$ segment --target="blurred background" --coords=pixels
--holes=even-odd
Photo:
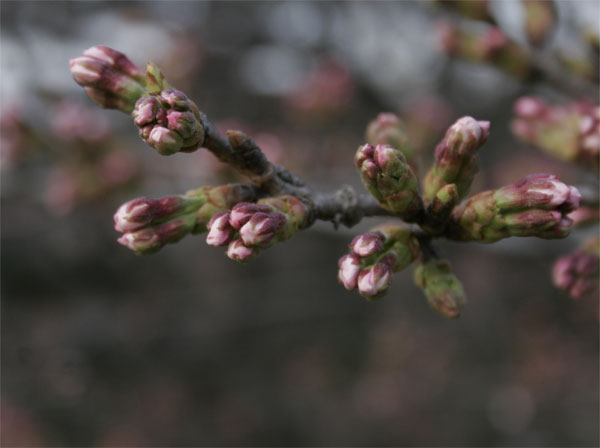
[[[439,47],[437,21],[454,17],[455,11],[433,2],[3,2],[0,17],[2,322],[1,440],[3,446],[595,446],[599,445],[599,320],[597,291],[575,302],[552,286],[551,269],[555,258],[574,250],[590,230],[577,230],[565,240],[508,239],[492,245],[438,243],[462,282],[470,301],[458,320],[448,320],[429,310],[425,298],[413,283],[411,269],[396,275],[386,299],[372,304],[336,283],[337,263],[353,236],[381,221],[373,218],[350,230],[322,223],[270,249],[245,266],[233,262],[199,236],[191,236],[150,256],[137,256],[117,243],[111,216],[121,203],[138,196],[158,197],[240,179],[206,151],[162,157],[142,142],[128,116],[97,108],[70,76],[68,60],[94,44],[104,44],[124,52],[139,66],[154,60],[172,84],[186,92],[221,129],[241,129],[257,140],[272,161],[286,166],[324,192],[348,183],[362,190],[352,159],[367,123],[383,110],[400,114],[422,159],[422,173],[447,126],[464,114],[491,121],[491,136],[481,153],[482,168],[472,192],[508,184],[531,172],[553,172],[570,185],[588,182],[591,175],[518,141],[510,132],[513,102],[522,95],[538,94],[553,103],[569,98],[544,82],[522,82],[490,66],[450,59]],[[556,2],[559,20],[549,45],[572,55],[582,51],[577,31],[599,29],[600,5],[596,1]],[[510,38],[525,45],[521,2],[490,2],[490,10]]]

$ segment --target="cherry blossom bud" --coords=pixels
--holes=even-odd
[[[146,226],[157,220],[167,217],[183,210],[184,206],[190,203],[180,196],[171,196],[159,199],[152,199],[143,197],[132,200],[122,205],[114,215],[115,229],[120,232],[129,232]]]
[[[360,147],[355,156],[355,161],[360,173],[363,183],[369,192],[377,199],[381,206],[393,212],[407,221],[413,221],[423,212],[423,205],[418,190],[418,183],[414,173],[408,164],[405,157],[401,151],[388,145],[378,145],[374,147],[370,143]]]
[[[223,246],[228,244],[232,240],[234,233],[234,229],[229,223],[230,212],[225,211],[216,214],[212,217],[207,226],[209,230],[206,240],[207,244],[213,246]]]
[[[272,210],[267,206],[250,203],[238,203],[231,209],[230,216],[230,223],[235,229],[239,230],[243,225],[247,223],[254,214],[259,212],[268,213]]]
[[[370,232],[357,236],[349,246],[352,252],[341,257],[338,263],[338,279],[348,291],[358,286],[360,294],[369,299],[382,297],[390,286],[392,273],[402,270],[409,266],[418,255],[419,251],[419,242],[409,227],[401,224],[389,223],[377,227]]]
[[[452,183],[457,186],[459,198],[463,198],[468,192],[478,168],[478,157],[476,152],[485,142],[489,134],[490,121],[479,121],[467,116],[456,121],[447,131],[444,138],[436,148],[433,166],[424,178],[423,189],[425,199],[430,202],[434,199],[439,190]]]
[[[555,175],[535,174],[526,177],[515,183],[494,191],[486,191],[469,198],[465,203],[453,209],[452,218],[455,225],[449,227],[451,237],[462,240],[475,240],[485,242],[492,242],[511,236],[535,236],[548,239],[555,238],[562,238],[568,235],[573,222],[567,215],[578,207],[581,196],[576,188],[563,184]]]
[[[229,244],[227,252],[227,256],[234,261],[243,262],[249,261],[255,254],[256,250],[251,247],[247,247],[241,239],[236,239]]]
[[[549,174],[533,174],[527,176],[515,183],[501,188],[495,191],[494,196],[495,201],[498,208],[503,211],[509,210],[530,208],[555,209],[559,208],[567,214],[577,208],[581,199],[581,195],[575,187],[567,185],[560,181],[557,176]]]
[[[366,257],[374,254],[382,249],[385,239],[384,235],[381,232],[378,231],[374,232],[370,232],[359,235],[353,239],[349,246],[352,251],[356,254],[361,257]]]
[[[347,254],[340,258],[338,265],[339,269],[338,274],[338,279],[343,285],[346,289],[351,290],[357,287],[358,276],[361,269],[361,264],[358,257],[354,254]]]
[[[373,300],[379,298],[385,294],[391,283],[392,271],[388,263],[379,263],[360,271],[357,284],[360,294],[369,300]]]
[[[131,62],[124,54],[105,46],[96,46],[90,48],[81,56],[70,60],[70,68],[76,82],[85,88],[90,98],[102,107],[109,108],[115,108],[127,113],[131,112],[137,99],[145,93],[145,84],[143,70]]]
[[[414,272],[414,280],[417,286],[421,288],[425,294],[431,308],[443,315],[450,318],[454,318],[458,317],[462,308],[466,302],[466,299],[462,285],[456,276],[452,273],[450,265],[446,260],[431,259],[431,260],[418,264]]]
[[[286,218],[282,213],[270,213],[256,212],[247,223],[243,225],[239,231],[241,238],[246,246],[255,246],[268,245],[273,239],[278,230],[285,224]]]
[[[149,254],[157,251],[166,244],[178,241],[189,232],[193,226],[193,221],[181,219],[176,219],[154,227],[147,227],[131,232],[125,233],[116,241],[132,250],[137,254]]]
[[[204,140],[204,130],[199,112],[196,105],[181,92],[170,89],[160,91],[154,95],[142,97],[136,103],[132,115],[134,122],[140,129],[140,137],[149,145],[154,148],[162,155],[170,155],[180,151],[191,152],[201,146]]]
[[[397,115],[390,113],[380,113],[375,119],[368,124],[366,132],[367,141],[374,146],[381,144],[391,146],[401,151],[409,162],[414,158],[414,150],[410,147],[406,133],[405,126]]]

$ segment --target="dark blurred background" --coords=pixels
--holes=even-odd
[[[160,66],[171,83],[188,94],[222,129],[242,129],[257,140],[272,160],[286,166],[322,190],[332,191],[345,182],[361,189],[352,154],[363,141],[365,124],[383,110],[403,116],[411,137],[427,162],[447,126],[464,114],[492,121],[491,137],[481,152],[482,170],[472,191],[501,186],[531,172],[554,172],[568,183],[578,183],[584,174],[516,141],[508,131],[514,100],[525,93],[561,99],[545,85],[522,84],[489,67],[449,61],[438,49],[434,27],[448,12],[428,2],[1,2],[2,186],[1,246],[2,338],[1,406],[2,446],[599,446],[598,294],[574,301],[553,289],[550,273],[553,259],[575,248],[586,232],[576,232],[563,241],[512,239],[490,245],[439,243],[463,283],[470,301],[458,320],[447,320],[432,312],[412,280],[411,269],[396,275],[386,299],[372,304],[336,284],[337,261],[353,236],[380,221],[364,220],[358,228],[334,230],[330,224],[320,224],[265,252],[246,266],[229,261],[220,250],[206,245],[202,236],[192,236],[153,255],[138,257],[117,243],[111,216],[120,204],[136,196],[165,196],[203,185],[226,183],[237,177],[205,152],[162,157],[142,143],[126,115],[96,108],[70,76],[68,60],[94,44],[104,44],[124,52],[140,66],[150,59]],[[558,2],[561,21],[552,45],[573,46],[573,28],[598,25],[598,2]],[[520,3],[498,1],[492,9],[508,33],[519,41]]]

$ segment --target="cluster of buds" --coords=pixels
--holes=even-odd
[[[415,155],[413,149],[410,145],[407,136],[405,126],[399,117],[392,113],[380,113],[377,117],[368,124],[366,131],[367,142],[372,146],[383,145],[388,145],[401,151],[409,163],[412,164]]]
[[[370,193],[375,197],[382,207],[401,217],[408,222],[414,221],[423,211],[423,203],[418,190],[418,181],[412,169],[408,163],[402,151],[391,146],[383,144],[375,146],[368,143],[359,148],[355,156],[355,163],[359,170],[362,182]]]
[[[201,233],[205,231],[208,224],[213,216],[232,207],[237,202],[252,199],[252,192],[244,184],[231,184],[218,187],[203,187],[189,191],[184,195],[170,196],[159,199],[139,198],[130,201],[122,205],[114,216],[115,230],[124,234],[117,241],[132,250],[137,254],[147,254],[155,252],[166,244],[176,242],[189,233]]]
[[[466,298],[461,283],[453,273],[449,264],[446,260],[434,259],[433,258],[426,261],[420,261],[416,267],[414,273],[414,280],[416,285],[423,290],[426,297],[431,308],[443,315],[450,318],[454,318],[458,317],[462,308],[466,302]]]
[[[282,196],[261,199],[257,203],[239,202],[229,210],[223,211],[214,215],[207,225],[208,233],[206,240],[207,244],[214,246],[228,246],[227,255],[230,259],[241,262],[247,262],[261,251],[279,242],[285,241],[307,225],[309,221],[309,211],[306,205],[298,198],[294,196]]]
[[[403,225],[393,224],[387,224],[375,228],[368,232],[355,237],[349,246],[351,252],[341,257],[338,263],[338,280],[346,289],[351,290],[358,288],[359,293],[369,300],[379,299],[386,293],[390,286],[392,273],[403,270],[411,264],[419,254],[419,244],[417,239],[409,228]]]
[[[555,175],[543,174],[534,174],[525,177],[517,182],[499,189],[482,192],[470,198],[463,204],[455,208],[452,213],[452,218],[456,227],[452,229],[460,240],[471,240],[489,243],[511,236],[534,236],[547,239],[562,238],[568,235],[573,221],[566,216],[580,205],[581,195],[575,187],[564,184]]]
[[[600,269],[600,237],[596,236],[583,244],[581,248],[576,251],[572,254],[559,259],[555,262],[553,270],[553,279],[556,287],[567,292],[573,298],[577,300],[598,286],[598,280]]]
[[[600,107],[586,102],[578,102],[560,106],[551,106],[539,98],[531,97],[522,97],[515,103],[514,110],[516,117],[511,124],[511,130],[519,138],[543,150],[564,161],[575,161],[598,170],[600,166]]]
[[[105,46],[99,45],[85,50],[82,56],[70,60],[70,69],[76,82],[83,87],[90,98],[100,106],[104,108],[117,109],[128,114],[132,111],[136,101],[145,93],[145,71],[133,63],[122,53]]]
[[[189,100],[187,96],[180,91],[169,89],[164,89],[148,96],[141,97],[136,103],[132,115],[134,122],[139,128],[140,137],[150,146],[163,155],[169,155],[179,152],[193,152],[201,146],[204,140],[204,130],[199,110],[193,101]]]
[[[509,39],[498,27],[485,25],[473,28],[448,22],[442,22],[438,24],[437,33],[442,50],[449,55],[461,59],[472,62],[492,64],[505,73],[520,79],[526,79],[533,71],[529,56],[520,45]]]

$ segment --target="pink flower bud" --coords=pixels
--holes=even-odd
[[[177,133],[161,126],[155,126],[150,133],[147,140],[146,140],[148,144],[157,150],[160,154],[167,155],[173,154],[177,152],[181,149],[182,139]]]
[[[230,223],[235,229],[239,230],[243,225],[247,223],[254,214],[259,212],[268,213],[272,210],[267,206],[263,205],[259,205],[251,203],[238,203],[231,209],[230,216]]]
[[[230,243],[227,251],[227,255],[230,259],[241,262],[248,261],[254,254],[254,249],[249,247],[245,246],[241,239],[236,239]]]
[[[234,230],[229,223],[230,212],[225,211],[216,214],[212,217],[207,226],[209,230],[206,240],[207,244],[213,246],[223,246],[228,244],[233,239]]]
[[[173,90],[162,90],[158,94],[140,98],[135,105],[132,115],[134,122],[140,129],[141,138],[163,155],[169,155],[180,151],[185,152],[190,152],[200,147],[204,140],[204,130],[200,115],[195,104],[191,101],[181,92]]]
[[[502,210],[533,208],[556,209],[560,208],[563,212],[568,213],[578,207],[581,197],[579,192],[575,187],[569,186],[561,182],[557,176],[549,174],[531,174],[512,184],[498,189],[494,194],[498,208]]]
[[[383,247],[385,239],[384,235],[378,231],[373,232],[369,232],[359,235],[353,239],[349,246],[350,249],[356,254],[361,257],[367,257],[380,251]]]
[[[338,274],[338,279],[343,285],[347,290],[353,290],[357,285],[358,278],[361,267],[358,257],[354,254],[347,254],[340,258],[338,265],[339,269]]]
[[[85,51],[83,56],[71,59],[70,68],[76,82],[85,88],[91,98],[102,107],[117,108],[126,113],[130,113],[137,99],[143,95],[145,90],[143,73],[142,69],[136,66],[121,53],[104,46],[96,46]]]
[[[239,231],[241,237],[245,245],[250,246],[267,245],[274,237],[277,231],[285,224],[286,220],[285,215],[276,212],[267,214],[262,212],[256,212],[250,219]]]
[[[184,204],[184,200],[178,196],[172,196],[159,199],[151,199],[143,197],[134,199],[122,205],[114,215],[115,229],[120,232],[129,232],[146,226],[157,220],[173,214],[180,210]]]
[[[360,272],[358,278],[358,289],[360,294],[369,299],[376,298],[384,294],[390,286],[392,272],[388,264],[378,263]]]

